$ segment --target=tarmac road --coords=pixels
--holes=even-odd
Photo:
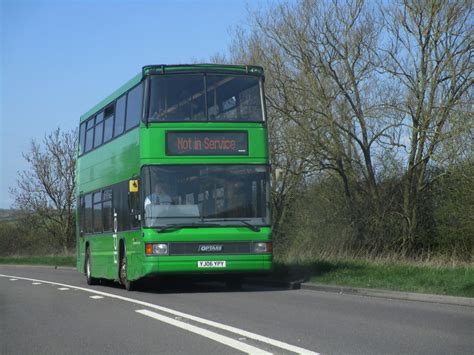
[[[162,353],[191,354],[274,353],[279,354],[305,353],[348,354],[474,354],[474,307],[375,298],[307,290],[291,290],[245,285],[241,291],[228,291],[222,283],[189,283],[182,279],[157,285],[149,284],[138,291],[128,292],[114,284],[87,286],[84,275],[72,269],[0,265],[0,354],[136,354]]]

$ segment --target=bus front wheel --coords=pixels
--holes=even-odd
[[[91,268],[91,264],[90,249],[88,246],[86,250],[85,270],[85,271],[87,283],[89,285],[95,285],[99,284],[99,279],[92,277]]]
[[[136,283],[137,282],[133,281],[128,280],[128,274],[127,276],[128,270],[127,261],[127,257],[125,252],[124,251],[121,258],[120,267],[120,281],[127,291],[132,291],[135,289]]]

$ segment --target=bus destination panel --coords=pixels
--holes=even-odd
[[[175,131],[166,133],[166,151],[167,155],[180,156],[211,155],[248,155],[248,135],[246,131]]]

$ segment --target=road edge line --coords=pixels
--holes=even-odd
[[[144,309],[142,310],[135,310],[135,312],[146,316],[164,323],[169,324],[176,327],[199,335],[210,339],[214,341],[249,354],[263,354],[267,355],[272,354],[264,350],[239,341],[212,331],[190,324],[153,312],[149,310]]]

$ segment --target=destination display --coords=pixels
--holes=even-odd
[[[182,131],[177,132],[166,132],[166,151],[167,155],[177,155],[181,156],[196,155],[248,155],[248,139],[247,132],[243,131],[200,131],[196,132]]]

